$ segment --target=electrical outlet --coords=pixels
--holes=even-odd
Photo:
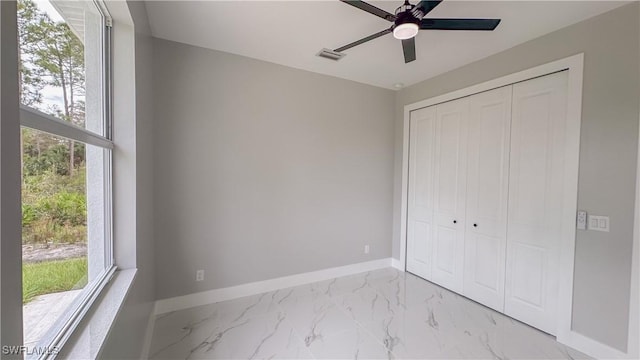
[[[364,248],[364,252],[365,254],[369,254],[370,250],[370,246],[369,245],[365,245]]]
[[[196,281],[203,281],[204,279],[204,270],[201,269],[196,271]]]

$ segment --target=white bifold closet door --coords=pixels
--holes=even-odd
[[[505,298],[505,313],[524,322],[551,334],[556,334],[556,317],[559,280],[558,276],[564,192],[564,175],[568,73],[564,71],[513,85],[513,93],[509,187],[506,279]]]
[[[464,295],[496,310],[504,311],[505,260],[506,254],[508,184],[512,85],[474,95],[469,98],[469,123],[467,169],[466,223],[464,273]]]
[[[432,106],[411,112],[410,123],[410,138],[409,175],[408,184],[409,188],[407,226],[407,258],[406,262],[407,270],[426,279],[431,279],[432,256],[433,218],[433,176],[432,172],[434,159],[435,139],[436,107]]]
[[[426,279],[458,292],[462,291],[463,281],[466,167],[468,99],[462,99],[413,111],[410,116],[410,136],[408,214],[407,239],[407,270]]]
[[[566,153],[566,119],[568,76],[566,71],[537,78],[411,112],[410,119],[407,244],[407,270],[413,273],[549,333],[555,335],[559,279],[559,261],[565,185],[564,172]]]
[[[457,292],[462,292],[463,283],[466,180],[466,169],[468,118],[469,111],[467,98],[436,105],[436,128],[434,160],[434,227],[432,251],[433,257],[433,263],[431,281]]]

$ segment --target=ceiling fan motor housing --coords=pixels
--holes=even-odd
[[[396,19],[394,23],[394,27],[398,26],[402,24],[412,23],[417,25],[419,26],[421,20],[417,18],[413,15],[411,11],[403,11],[405,12],[401,12],[396,15]]]
[[[404,0],[404,3],[395,10],[395,15],[361,0],[340,0],[343,2],[361,10],[393,23],[391,27],[369,36],[341,47],[334,50],[331,56],[334,57],[346,50],[393,32],[394,39],[402,40],[402,45],[405,63],[416,60],[415,42],[414,38],[419,32],[419,30],[443,30],[490,31],[495,29],[500,22],[500,19],[472,19],[440,18],[424,19],[429,13],[443,1],[441,0],[421,0],[416,5],[412,5],[408,0]]]
[[[396,19],[392,28],[394,37],[401,40],[407,40],[412,38],[416,36],[418,32],[420,24],[420,19],[415,16],[412,12],[413,6],[411,5],[406,5],[401,7],[400,7],[396,13]]]

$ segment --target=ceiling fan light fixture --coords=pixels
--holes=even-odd
[[[393,31],[393,35],[396,39],[403,40],[409,39],[415,37],[419,31],[419,27],[417,24],[410,22],[404,23],[398,25],[394,27]]]
[[[332,51],[339,53],[393,32],[394,39],[402,40],[402,48],[405,64],[416,60],[416,42],[414,38],[420,30],[454,30],[477,31],[490,31],[496,29],[501,19],[430,18],[424,18],[443,0],[420,0],[415,6],[407,0],[395,10],[395,15],[361,0],[339,0],[347,4],[383,19],[393,23],[389,28],[338,48]]]

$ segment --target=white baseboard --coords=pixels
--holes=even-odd
[[[561,343],[592,357],[599,359],[628,359],[632,358],[629,354],[599,342],[595,340],[574,331],[568,331],[565,335],[558,334],[557,340]]]
[[[143,360],[147,360],[149,357],[151,345],[152,340],[153,332],[155,325],[156,311],[157,303],[154,303],[153,309],[152,309],[145,332],[145,335],[141,354],[140,359]]]
[[[156,301],[155,312],[156,315],[178,310],[214,303],[276,290],[335,278],[384,268],[392,266],[392,258],[386,258],[377,260],[337,267],[261,281],[224,288],[217,289],[171,298]]]
[[[391,258],[391,266],[394,268],[404,272],[405,271],[404,267],[399,259]]]
[[[401,271],[405,271],[400,261],[394,258],[387,258],[377,260],[293,275],[202,292],[155,301],[154,315],[158,315],[170,312],[189,308],[238,298],[310,283],[385,268],[390,266]],[[631,359],[630,355],[573,331],[558,335],[558,341],[562,343],[597,359]],[[147,359],[151,344],[151,338],[155,322],[155,316],[151,316],[147,327],[141,360]]]

